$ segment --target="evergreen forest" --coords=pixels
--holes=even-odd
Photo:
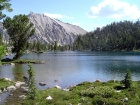
[[[73,50],[81,50],[98,51],[126,51],[139,50],[140,48],[140,20],[135,21],[137,22],[126,21],[114,22],[106,26],[101,28],[97,28],[97,29],[91,32],[85,33],[87,34],[83,36],[79,35],[75,41],[72,46],[73,48]]]

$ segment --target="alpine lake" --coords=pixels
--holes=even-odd
[[[128,69],[131,71],[133,80],[140,80],[140,52],[102,52],[98,51],[94,52],[86,51],[66,51],[62,52],[49,52],[37,54],[38,53],[31,53],[25,54],[20,58],[25,59],[31,59],[42,60],[46,62],[43,64],[32,64],[33,69],[35,73],[35,78],[36,84],[39,89],[45,89],[49,87],[53,87],[56,85],[58,85],[64,88],[78,84],[85,81],[93,82],[98,79],[99,80],[103,81],[114,80],[123,80],[127,70]],[[28,76],[27,72],[28,68],[28,64],[18,64],[14,65],[6,65],[0,66],[0,78],[9,78],[16,81],[23,81],[23,76]],[[47,84],[45,86],[41,86],[40,87],[39,82],[43,82]]]

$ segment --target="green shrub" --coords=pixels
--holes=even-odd
[[[101,96],[105,98],[109,98],[112,97],[113,93],[114,95],[114,89],[112,87],[108,86],[99,86],[97,87],[93,87],[86,90],[82,90],[80,94],[82,95],[80,96],[87,96],[91,98],[95,96],[96,95],[97,95]]]
[[[95,105],[105,105],[105,99],[100,96],[97,96],[93,98],[92,104]]]

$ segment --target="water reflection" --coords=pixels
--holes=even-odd
[[[70,85],[74,85],[84,81],[94,81],[97,79],[101,79],[99,80],[106,81],[112,79],[119,79],[119,80],[123,79],[127,69],[130,69],[132,73],[133,79],[134,80],[139,80],[140,70],[140,53],[136,52],[74,52],[70,51],[68,52],[49,52],[41,54],[26,54],[21,58],[31,59],[35,59],[44,60],[47,62],[44,64],[33,64],[33,68],[35,72],[35,77],[37,85],[39,89],[43,89],[48,87],[52,87],[56,85],[59,85],[64,88],[70,86]],[[17,80],[22,80],[22,78],[25,74],[27,77],[27,70],[29,69],[27,64],[22,64],[24,65],[16,65],[13,67],[9,65],[10,66],[4,66],[0,67],[0,76],[2,77],[6,77],[11,78]],[[38,83],[42,81],[48,84],[44,87],[39,86]],[[55,80],[59,80],[57,82],[53,81]]]
[[[18,64],[14,66],[13,65],[12,70],[15,82],[16,81],[23,81],[23,76],[25,76],[26,66],[28,65],[22,64]]]

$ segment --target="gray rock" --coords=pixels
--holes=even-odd
[[[24,95],[20,95],[19,98],[25,99],[27,97]]]
[[[16,89],[16,87],[14,86],[11,86],[7,87],[7,90],[10,91],[15,91]]]
[[[2,91],[0,88],[0,93],[1,95]]]
[[[9,94],[9,96],[13,96],[13,94]]]
[[[9,78],[3,78],[8,81],[13,81]]]
[[[2,92],[6,92],[7,91],[4,87],[2,91]]]
[[[50,96],[49,96],[45,99],[47,100],[51,100],[54,99]]]
[[[123,102],[127,102],[128,100],[128,98],[126,96],[123,100]]]
[[[62,89],[65,91],[69,91],[69,89]]]
[[[21,87],[23,90],[23,92],[28,92],[29,88],[27,87],[23,87],[25,86]]]
[[[17,88],[18,88],[23,85],[25,85],[25,82],[22,82],[18,81],[13,85]]]
[[[13,66],[16,64],[12,63],[10,64]]]
[[[56,85],[55,84],[55,88],[60,89],[62,89],[60,86]]]

